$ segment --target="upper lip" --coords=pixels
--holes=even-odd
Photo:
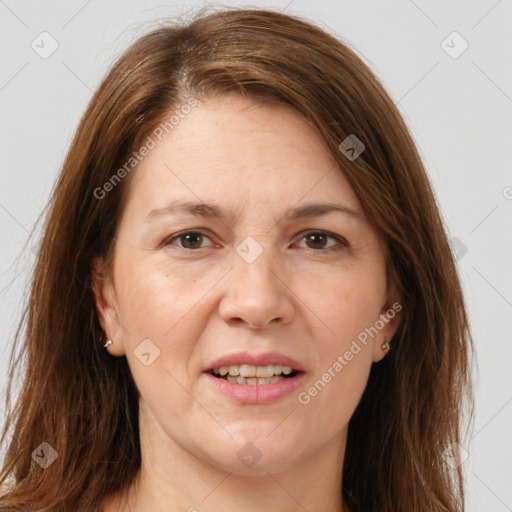
[[[244,365],[242,364],[257,366],[276,365],[289,366],[293,369],[299,371],[304,371],[303,366],[297,361],[292,358],[276,352],[268,352],[259,354],[248,352],[238,352],[223,356],[213,361],[206,367],[205,371],[208,371],[222,367],[237,365]]]

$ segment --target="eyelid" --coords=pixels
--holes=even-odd
[[[324,253],[332,251],[340,248],[340,246],[348,248],[349,244],[345,238],[341,236],[326,230],[320,229],[310,229],[299,233],[298,237],[300,242],[305,236],[312,234],[321,234],[326,236],[326,237],[335,239],[338,243],[338,246],[335,245],[326,249],[320,249],[316,250],[314,249],[306,248],[306,250],[313,252]]]
[[[317,249],[305,248],[306,251],[316,253],[327,253],[339,249],[340,246],[348,248],[349,244],[345,238],[332,232],[320,229],[311,229],[300,232],[297,236],[300,242],[305,236],[312,234],[320,234],[324,235],[328,238],[332,238],[338,242],[338,244],[325,249]],[[204,237],[208,238],[213,244],[207,247],[211,247],[215,245],[210,236],[206,233],[210,230],[203,228],[185,230],[172,235],[163,241],[163,245],[175,245],[180,250],[186,252],[195,252],[201,249],[188,249],[172,243],[175,240],[185,236],[188,234],[200,234]]]
[[[188,234],[200,234],[204,237],[209,239],[213,244],[207,247],[211,247],[215,245],[211,239],[211,236],[209,236],[204,228],[200,228],[196,229],[191,229],[182,231],[170,236],[164,240],[163,244],[164,246],[169,245],[175,245],[179,249],[183,251],[189,252],[198,251],[198,249],[188,249],[172,243],[175,240],[185,236]]]

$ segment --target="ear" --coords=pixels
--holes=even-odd
[[[403,309],[399,295],[395,292],[393,292],[389,295],[388,299],[381,309],[379,327],[384,324],[375,337],[375,343],[373,349],[373,361],[376,362],[381,360],[391,350],[393,350],[393,345],[392,340],[396,333],[402,319],[402,309]],[[385,342],[387,338],[391,349],[382,348],[382,346]]]
[[[107,340],[110,339],[114,342],[106,348],[110,354],[117,356],[125,355],[123,339],[123,330],[120,324],[114,284],[111,276],[107,274],[103,258],[99,257],[94,257],[91,263],[91,282],[98,319]]]

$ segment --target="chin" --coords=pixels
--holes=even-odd
[[[281,435],[272,438],[273,434],[267,437],[268,433],[265,431],[258,436],[237,436],[237,440],[230,439],[221,450],[216,453],[209,451],[206,456],[211,464],[233,474],[252,476],[267,475],[267,473],[278,473],[292,466],[300,455],[297,448],[301,443],[293,442],[289,436],[287,444]]]

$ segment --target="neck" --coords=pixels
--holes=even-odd
[[[144,512],[148,510],[155,512],[199,512],[205,510],[216,512],[259,512],[264,509],[279,512],[295,512],[302,509],[311,512],[349,512],[342,502],[341,487],[343,456],[345,450],[346,428],[343,434],[330,440],[309,456],[289,464],[284,464],[280,470],[272,471],[263,467],[256,471],[257,465],[247,474],[240,474],[215,465],[215,461],[207,460],[185,448],[165,433],[141,403],[140,420],[141,451],[142,463],[138,476],[129,489],[115,496],[108,497],[103,503],[102,512]]]

